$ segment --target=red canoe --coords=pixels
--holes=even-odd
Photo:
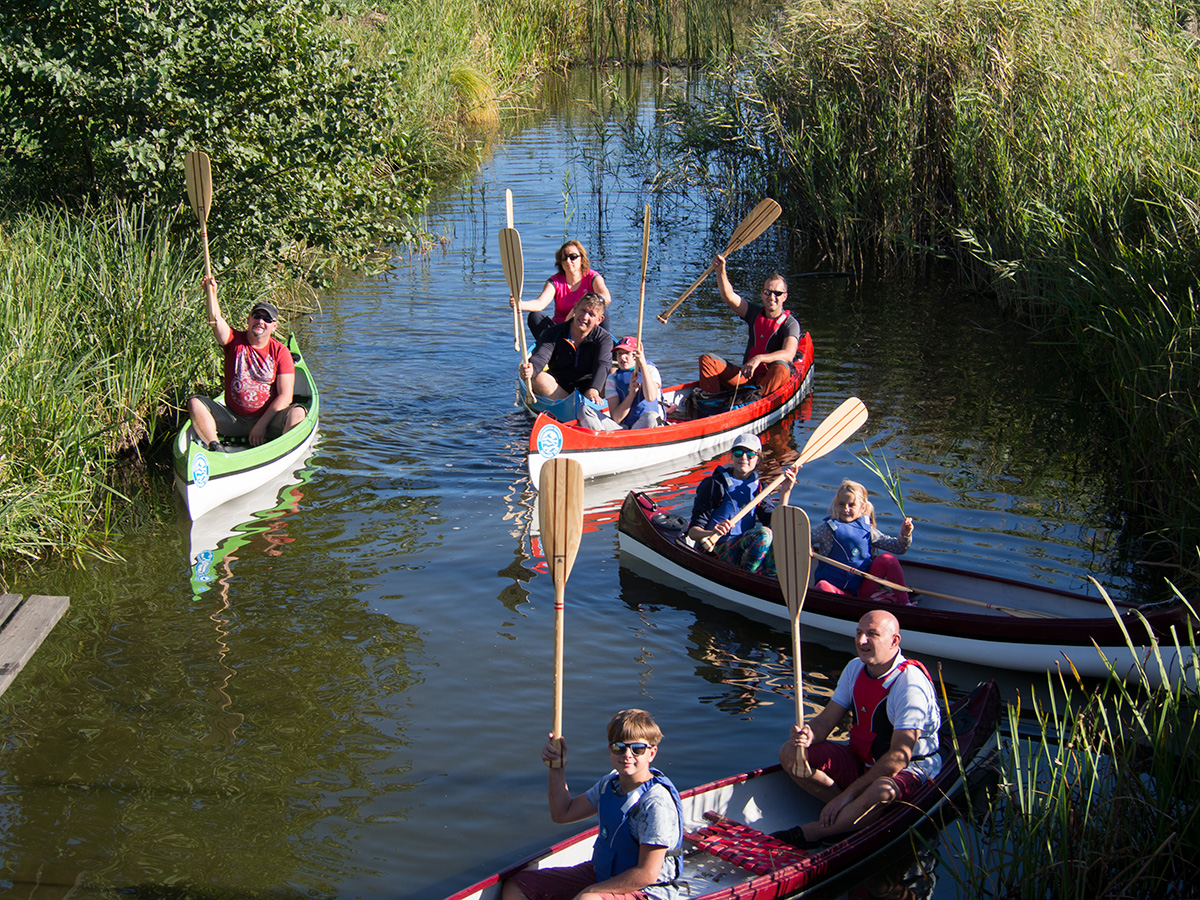
[[[739,434],[746,432],[761,432],[796,408],[813,390],[813,344],[810,334],[802,335],[791,377],[778,391],[731,410],[697,417],[692,414],[694,404],[688,400],[697,388],[695,382],[664,389],[664,398],[674,409],[668,416],[668,424],[658,428],[610,431],[596,431],[581,427],[575,421],[563,422],[546,413],[539,414],[532,428],[528,445],[528,468],[533,484],[538,485],[542,465],[549,459],[564,456],[578,460],[587,479],[609,476],[678,461],[683,465],[718,455],[728,449]]]
[[[1174,601],[1145,605],[1115,601],[1111,607],[1101,598],[904,558],[902,562],[907,583],[914,591],[919,605],[887,607],[900,621],[905,650],[926,661],[943,658],[1014,671],[1040,672],[1069,666],[1086,676],[1104,678],[1112,671],[1125,679],[1177,682],[1184,675],[1192,685],[1200,675],[1200,661],[1192,650],[1197,625],[1182,602]],[[687,521],[676,515],[658,512],[655,502],[645,494],[633,492],[623,502],[618,525],[621,564],[651,579],[681,588],[691,595],[736,608],[787,627],[789,614],[778,580],[739,569],[695,548],[681,536]],[[880,606],[877,601],[808,589],[802,616],[805,629],[816,628],[828,634],[853,637],[861,615]],[[1159,643],[1157,653],[1146,639],[1148,627]]]
[[[988,680],[958,702],[944,719],[941,735],[942,769],[938,776],[873,823],[823,848],[803,851],[770,836],[772,832],[817,819],[822,805],[791,782],[778,765],[724,778],[682,793],[685,835],[684,877],[691,889],[687,900],[776,900],[813,887],[900,842],[911,840],[910,829],[931,817],[950,818],[965,785],[982,774],[989,761],[1002,703],[996,684]],[[589,859],[597,829],[593,827],[450,896],[447,900],[499,900],[503,878],[521,869],[574,865]]]

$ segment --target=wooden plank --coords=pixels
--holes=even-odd
[[[13,594],[2,594],[0,597],[0,626],[4,623],[20,603],[21,599],[21,595]]]
[[[6,690],[69,606],[69,597],[32,595],[15,612],[0,632],[0,695]]]

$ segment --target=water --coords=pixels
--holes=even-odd
[[[400,259],[389,276],[352,282],[323,299],[323,311],[295,324],[323,396],[320,440],[303,478],[218,548],[208,569],[192,572],[186,528],[131,535],[122,545],[125,565],[57,568],[12,585],[16,593],[69,593],[73,606],[0,703],[6,737],[0,779],[1,879],[13,894],[91,897],[113,888],[142,896],[440,897],[565,834],[547,816],[540,748],[552,721],[553,588],[531,545],[532,492],[521,463],[529,422],[512,404],[516,355],[497,243],[506,188],[513,189],[530,297],[552,271],[553,252],[567,235],[582,240],[613,291],[613,331],[636,332],[643,203],[654,207],[643,338],[668,383],[692,379],[701,351],[739,355],[745,336],[707,282],[664,326],[655,320],[725,244],[738,216],[707,211],[700,197],[655,199],[645,192],[646,169],[626,156],[619,123],[652,134],[662,83],[633,79],[601,97],[588,82],[572,88],[575,102],[490,149],[478,175],[433,204],[427,225],[446,239],[428,255]],[[887,532],[900,526],[896,506],[853,454],[867,446],[901,475],[906,510],[917,522],[913,555],[1079,590],[1093,572],[1119,597],[1132,587],[1114,573],[1115,551],[1094,476],[1052,353],[999,321],[984,302],[940,287],[858,286],[846,277],[795,277],[789,304],[816,339],[818,383],[809,421],[795,417],[771,436],[800,447],[811,428],[850,394],[863,398],[872,416],[853,442],[805,468],[792,500],[818,515],[843,476],[868,484]],[[570,744],[570,784],[580,791],[607,766],[602,727],[613,710],[637,705],[653,711],[667,736],[658,761],[680,786],[692,785],[773,761],[793,713],[788,634],[651,583],[619,565],[611,508],[592,512],[567,589],[564,732]],[[775,230],[732,257],[734,285],[751,294],[771,268],[800,273]],[[850,654],[844,640],[805,636],[806,698],[819,703]],[[1010,700],[1035,679],[947,663],[946,680],[955,695],[997,673]],[[901,862],[865,873],[885,883],[908,868]],[[600,130],[588,108],[617,111]],[[944,877],[933,896],[956,896]]]

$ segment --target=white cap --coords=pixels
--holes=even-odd
[[[761,453],[762,446],[759,438],[755,435],[751,433],[743,433],[737,437],[733,445],[733,448],[743,447],[751,450],[757,453]]]

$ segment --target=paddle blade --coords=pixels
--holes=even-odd
[[[523,257],[520,234],[515,228],[505,228],[500,230],[499,239],[502,264],[507,284],[511,295],[519,302],[521,298],[523,282]]]
[[[584,488],[582,468],[577,460],[557,456],[542,467],[539,491],[539,511],[542,530],[542,548],[556,586],[565,583],[578,552],[582,531],[583,492]]]
[[[779,203],[772,199],[764,199],[743,220],[733,234],[725,253],[726,256],[751,242],[764,233],[767,228],[777,220],[781,213],[782,209]]]
[[[809,518],[802,508],[791,506],[780,506],[773,512],[771,520],[773,538],[772,542],[780,584],[791,616],[798,617],[802,609],[809,582],[811,561],[811,527]]]
[[[862,401],[853,396],[845,401],[827,417],[812,433],[801,452],[797,463],[802,465],[825,455],[842,444],[865,423],[868,417],[868,412]]]
[[[190,203],[201,224],[205,226],[211,205],[212,190],[211,167],[208,155],[200,150],[186,153],[184,162],[186,187]]]

